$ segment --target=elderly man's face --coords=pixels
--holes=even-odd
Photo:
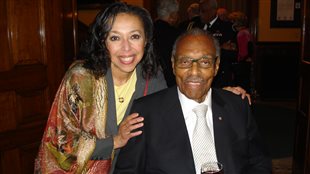
[[[216,50],[212,40],[204,35],[188,35],[181,39],[176,46],[176,50],[173,61],[173,65],[174,73],[176,77],[176,82],[180,90],[184,95],[193,100],[200,103],[204,100],[211,86],[213,79],[218,71],[220,59],[216,57]]]

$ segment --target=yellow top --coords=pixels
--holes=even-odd
[[[135,90],[136,80],[137,82],[136,70],[134,70],[129,80],[124,84],[120,86],[118,86],[114,85],[115,100],[116,104],[117,123],[119,125],[122,120],[124,116],[129,103],[132,96]]]

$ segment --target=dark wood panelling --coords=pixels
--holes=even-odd
[[[5,132],[0,134],[0,147],[2,154],[4,154],[6,150],[7,151],[20,148],[23,146],[40,142],[41,138],[43,134],[43,131],[45,127],[45,121],[44,123],[40,122],[33,122],[33,124],[26,127],[8,131]]]
[[[41,52],[44,50],[41,45],[44,41],[42,35],[45,33],[43,25],[39,25],[43,22],[40,17],[44,15],[40,8],[42,5],[40,0],[34,1],[27,1],[17,0],[15,1],[7,1],[8,15],[7,21],[10,37],[10,45],[13,61],[14,66],[21,65],[40,63],[44,64],[43,59],[44,61],[44,53]],[[24,15],[26,14],[32,14],[30,15]]]
[[[64,5],[64,25],[64,37],[65,35],[66,39],[64,39],[64,50],[67,50],[63,53],[65,53],[64,58],[65,56],[65,69],[67,69],[70,65],[76,58],[77,55],[76,54],[78,51],[77,38],[77,33],[78,26],[77,19],[77,15],[76,10],[77,12],[77,6],[76,1],[63,1]]]
[[[305,153],[307,148],[306,145],[307,143],[305,137],[307,137],[307,124],[308,120],[304,114],[299,112],[297,114],[295,128],[296,126],[295,132],[294,157],[293,166],[293,170],[295,174],[301,174],[303,173],[305,157]]]
[[[0,0],[0,36],[1,40],[0,49],[0,114],[0,173],[28,174],[33,173],[34,165],[33,165],[44,130],[51,104],[65,71],[65,58],[73,58],[76,54],[76,37],[75,33],[76,13],[76,5],[75,0],[64,1],[60,0],[47,1],[43,0]]]
[[[45,88],[47,85],[47,73],[46,66],[41,65],[37,64],[32,64],[34,65],[20,66],[16,66],[16,67],[4,72],[0,72],[0,91],[13,90],[21,91],[24,90],[32,90]]]
[[[13,91],[9,91],[11,92],[4,92],[0,93],[0,110],[3,111],[1,115],[0,116],[0,133],[2,132],[16,128],[16,119],[15,114],[16,116],[16,110],[14,106],[16,106],[15,96]]]
[[[29,144],[21,147],[19,153],[20,163],[21,167],[20,168],[27,172],[24,173],[31,173],[33,170],[33,163],[35,162],[28,159],[35,159],[38,149],[39,144],[37,143],[35,144]]]
[[[310,106],[310,64],[305,62],[301,62],[300,82],[299,95],[297,111],[297,120],[295,128],[295,141],[293,161],[293,174],[306,174],[310,173],[309,162],[310,164],[310,114],[309,110]]]
[[[298,65],[300,54],[300,43],[284,43],[257,43],[256,46],[255,71],[256,77],[256,89],[261,99],[296,99],[297,95],[298,85],[298,79],[299,69]]]
[[[1,156],[1,169],[0,173],[2,174],[17,173],[23,173],[22,169],[19,162],[20,161],[19,157],[18,153],[19,154],[17,149],[12,149],[14,150],[10,150],[4,151],[2,155]],[[23,171],[26,173],[27,173],[27,171]]]
[[[0,50],[1,55],[0,72],[8,70],[10,65],[10,61],[9,56],[10,52],[6,51],[9,50],[9,40],[5,39],[1,39]],[[0,3],[0,38],[6,38],[8,35],[9,34],[7,30],[8,26],[7,19],[7,4],[6,2],[8,1],[1,0]]]
[[[310,111],[310,65],[310,51],[309,53],[310,45],[310,3],[306,0],[302,0],[302,39],[301,50],[300,65],[299,91],[297,107],[297,118],[295,134],[295,142],[293,158],[293,174],[310,174]]]
[[[20,104],[16,106],[15,107],[17,111],[17,127],[21,128],[22,127],[26,127],[33,124],[34,122],[39,121],[45,121],[48,114],[50,104],[48,99],[48,94],[47,90],[37,90],[33,91],[27,91],[22,93],[18,92],[16,96],[16,103]]]

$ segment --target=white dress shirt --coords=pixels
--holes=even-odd
[[[185,121],[187,129],[188,134],[190,139],[191,144],[192,144],[192,140],[194,128],[195,128],[196,120],[197,119],[196,114],[191,110],[195,107],[200,104],[195,101],[188,98],[183,94],[180,91],[178,87],[178,94]],[[206,113],[208,127],[210,128],[212,137],[214,138],[213,122],[212,107],[211,96],[212,98],[212,89],[210,88],[206,97],[205,101],[202,102],[202,103],[207,105],[208,106],[207,115]]]
[[[218,17],[217,15],[213,20],[209,22],[210,27],[209,25],[208,27],[208,24],[205,24],[203,28],[203,30],[207,30],[207,28],[211,28],[211,27],[217,19]]]

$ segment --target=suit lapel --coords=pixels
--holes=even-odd
[[[215,32],[214,31],[219,28],[220,22],[220,21],[218,17],[211,26],[210,30],[211,28],[211,31]]]
[[[118,128],[117,127],[116,114],[115,97],[114,90],[114,86],[111,69],[109,68],[107,72],[106,77],[108,92],[108,111],[107,124],[106,124],[108,131],[110,134],[114,134],[117,133]]]
[[[228,149],[231,147],[228,147],[229,143],[230,136],[228,128],[228,122],[229,120],[227,116],[229,114],[225,106],[225,103],[223,99],[217,94],[218,90],[212,90],[212,107],[213,117],[214,135],[216,152],[219,163],[220,162],[225,164],[227,159],[226,160],[226,156]]]
[[[136,69],[137,77],[137,81],[135,87],[135,91],[132,96],[127,108],[124,118],[128,115],[129,115],[129,111],[130,112],[133,101],[135,99],[142,97],[143,95],[146,82],[144,78],[142,76],[142,69],[140,64],[139,63]]]
[[[183,173],[195,173],[195,166],[190,142],[184,117],[178,95],[176,87],[172,87],[167,90],[171,90],[174,92],[166,92],[170,95],[166,95],[166,98],[163,98],[163,101],[165,101],[165,108],[164,113],[170,113],[164,115],[168,115],[163,118],[164,119],[163,123],[167,123],[167,126],[170,126],[170,130],[175,130],[170,134],[166,136],[171,136],[179,142],[178,148],[182,148],[182,154],[180,154],[179,159],[182,163],[182,168],[183,168],[185,172]]]

